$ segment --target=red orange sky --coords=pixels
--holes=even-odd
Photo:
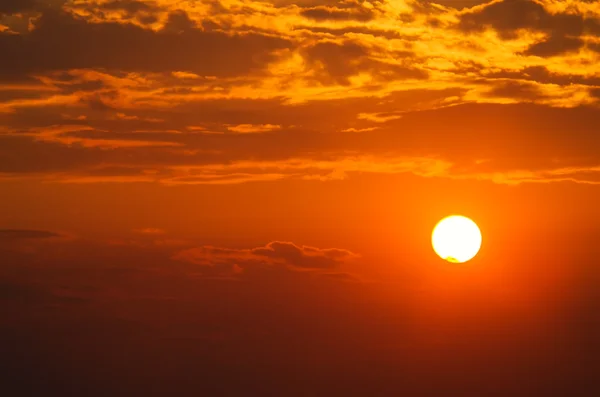
[[[597,395],[600,351],[600,247],[600,2],[581,0],[296,1],[94,0],[2,0],[0,7],[0,309],[0,371],[8,375],[9,395],[154,396],[488,396]],[[484,236],[481,253],[461,267],[440,261],[431,248],[430,233],[437,220],[456,212],[476,220]]]

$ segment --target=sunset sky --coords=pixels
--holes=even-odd
[[[0,379],[2,396],[378,397],[600,396],[600,0],[262,0],[0,0]],[[450,264],[437,257],[431,246],[431,230],[440,219],[453,213],[468,216],[479,225],[483,238],[480,254],[466,264]]]

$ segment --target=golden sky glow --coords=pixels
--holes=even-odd
[[[277,158],[283,168],[295,158],[310,163],[326,153],[332,168],[345,172],[344,164],[357,158],[353,150],[380,163],[393,162],[378,168],[388,170],[408,155],[401,147],[391,145],[387,153],[359,144],[348,148],[344,141],[384,141],[397,131],[421,135],[430,134],[409,121],[426,111],[432,114],[469,113],[474,106],[515,105],[507,111],[532,112],[518,117],[543,119],[545,113],[594,113],[598,106],[600,12],[596,2],[515,1],[430,3],[420,1],[315,3],[232,1],[215,2],[179,1],[58,1],[43,9],[24,6],[0,18],[5,27],[0,45],[7,61],[2,69],[0,113],[7,150],[17,134],[35,141],[55,142],[69,147],[68,153],[86,153],[86,148],[120,149],[122,156],[98,152],[97,161],[63,170],[60,175],[52,172],[37,175],[46,179],[84,180],[97,167],[137,169],[140,179],[147,168],[174,169],[223,165],[260,159],[251,152],[282,144],[305,131],[311,137],[335,134],[336,146],[314,141],[314,152],[291,149]],[[448,172],[438,168],[438,176],[484,178],[502,183],[548,180],[577,163],[560,166],[548,161],[543,170],[530,171],[515,160],[513,169],[501,169],[501,175],[474,166]],[[447,144],[409,151],[417,163],[433,157],[456,166],[446,151],[450,149]],[[157,146],[154,164],[140,164],[129,159],[128,149]],[[229,157],[220,147],[228,145],[233,134],[269,134],[265,137],[239,138],[247,149]],[[493,134],[517,135],[505,144],[519,146],[522,126],[509,127],[514,131],[498,131]],[[247,180],[272,179],[257,167],[249,167]],[[163,174],[152,181],[176,180],[177,174]],[[214,156],[192,155],[208,145]],[[7,177],[20,170],[18,166],[1,170]],[[81,126],[80,130],[57,131],[65,125]],[[463,120],[463,129],[473,129],[471,120]],[[283,177],[313,177],[294,173]],[[102,175],[119,180],[120,174]],[[573,181],[579,181],[578,175],[567,175]],[[322,178],[334,170],[323,169]],[[523,17],[503,19],[504,14]],[[41,57],[51,48],[52,55]],[[452,129],[462,128],[453,122]]]

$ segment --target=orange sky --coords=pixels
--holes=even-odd
[[[600,137],[600,2],[591,0],[385,0],[381,1],[277,0],[1,0],[0,9],[0,303],[1,372],[9,374],[12,396],[50,395],[121,396],[486,396],[493,392],[506,396],[597,395],[600,351]],[[459,266],[440,261],[431,248],[430,232],[438,220],[455,212],[471,217],[482,228],[483,246],[475,260]]]

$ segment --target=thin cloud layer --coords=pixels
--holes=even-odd
[[[0,231],[0,241],[26,240],[31,239],[46,239],[50,238],[61,237],[61,235],[53,232],[48,231],[36,230],[12,229],[4,229]]]
[[[342,281],[359,279],[345,272],[344,266],[360,258],[358,254],[345,249],[335,248],[321,248],[297,245],[291,242],[275,241],[252,249],[218,247],[205,245],[199,247],[192,241],[175,238],[160,228],[133,229],[128,237],[106,239],[75,237],[68,238],[55,232],[36,230],[0,230],[0,252],[4,259],[4,267],[0,269],[0,291],[3,287],[1,280],[8,280],[5,288],[16,287],[15,294],[20,294],[22,286],[37,291],[54,291],[58,288],[55,284],[51,288],[45,284],[56,282],[53,277],[77,277],[92,273],[97,274],[100,285],[104,278],[126,279],[150,276],[157,274],[212,278],[268,277],[273,271],[291,276],[300,271]],[[29,269],[25,274],[14,269]],[[30,274],[25,280],[16,276]],[[65,290],[62,295],[71,296]],[[102,284],[102,289],[106,290],[107,286]]]

